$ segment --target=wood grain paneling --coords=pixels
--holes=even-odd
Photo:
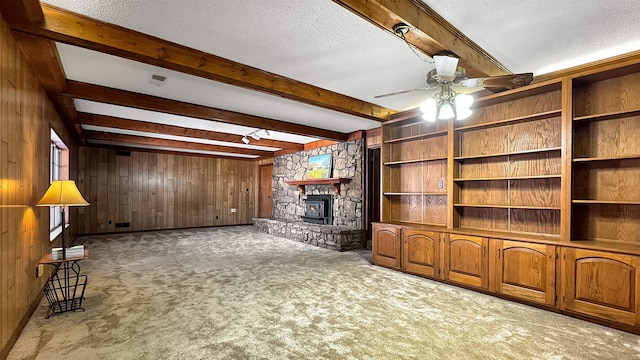
[[[509,150],[508,137],[508,127],[497,127],[480,130],[463,132],[459,136],[459,156],[489,155],[492,154],[507,153]]]
[[[561,119],[559,115],[558,117],[544,119],[533,121],[518,123],[509,126],[509,152],[518,152],[539,149],[561,147]]]
[[[473,116],[464,121],[464,126],[491,123],[496,121],[516,118],[530,115],[536,113],[541,113],[561,109],[561,97],[560,90],[544,93],[487,106],[482,107],[474,110]]]
[[[447,196],[445,195],[424,195],[424,207],[423,223],[433,225],[440,225],[445,226],[446,222]]]
[[[460,184],[459,200],[462,204],[477,205],[502,205],[507,206],[509,203],[507,188],[508,180],[504,180],[502,181],[473,181]]]
[[[517,242],[495,239],[490,239],[491,262],[490,271],[490,290],[502,294],[545,305],[554,306],[556,290],[556,247],[551,245]]]
[[[400,192],[419,193],[423,191],[422,164],[420,163],[412,163],[391,167],[389,174],[390,175],[388,192]]]
[[[421,195],[413,195],[409,196],[389,196],[389,211],[390,221],[405,221],[417,223],[421,223],[423,221],[424,205],[424,197]]]
[[[79,210],[80,224],[79,233],[86,234],[112,232],[243,224],[250,224],[255,214],[256,162],[143,152],[129,152],[119,155],[116,150],[80,147],[79,188],[92,206]],[[130,223],[129,227],[116,227],[116,223]],[[232,212],[232,207],[238,211]]]
[[[640,100],[640,87],[636,84],[640,83],[640,73],[634,73],[622,76],[586,84],[582,86],[577,86],[574,92],[574,113],[576,117],[589,115],[602,114],[623,111],[635,110],[639,108]]]
[[[640,155],[640,141],[636,141],[640,138],[640,116],[632,116],[608,120],[577,122],[575,123],[574,132],[575,141],[574,148],[574,156],[577,158],[598,158],[613,157],[636,156]]]
[[[509,230],[515,232],[521,232],[539,234],[559,234],[560,230],[560,210],[536,209],[510,209],[510,225]]]
[[[628,159],[624,160],[616,160],[612,162],[591,162],[576,164],[573,169],[577,181],[574,181],[574,198],[585,200],[624,201],[631,201],[640,202],[640,159]]]
[[[463,179],[486,178],[496,178],[507,177],[509,173],[509,162],[507,156],[498,156],[496,157],[482,158],[465,160],[463,164],[459,168],[459,178]]]
[[[372,244],[372,259],[374,264],[384,266],[398,270],[401,268],[401,249],[400,228],[390,225],[378,223],[375,223],[371,226],[373,227]]]
[[[39,259],[60,241],[49,242],[49,207],[34,207],[49,185],[50,128],[54,129],[70,149],[70,177],[75,180],[76,171],[77,149],[32,69],[5,24],[0,19],[0,252],[0,358],[4,358],[39,300],[46,275],[37,279],[35,272]],[[75,239],[76,209],[70,211],[71,226],[67,231],[67,240]]]
[[[514,177],[545,175],[560,175],[561,173],[560,151],[550,151],[541,153],[510,155],[508,164],[509,170],[509,176]]]
[[[424,162],[423,169],[423,185],[425,193],[439,193],[446,194],[447,190],[447,163],[446,158],[442,160],[436,160],[432,161]]]
[[[404,229],[402,232],[402,270],[408,272],[420,275],[436,278],[440,277],[440,271],[439,267],[441,250],[440,241],[441,234],[436,232],[411,229]]]
[[[493,230],[509,230],[509,216],[508,209],[496,208],[462,208],[457,209],[459,216],[459,228]]]
[[[640,257],[634,256],[578,249],[562,248],[562,254],[563,290],[562,309],[576,312],[634,326],[640,325],[640,305],[638,301],[640,276]]]
[[[572,227],[572,240],[581,240],[585,239],[594,240],[607,240],[640,244],[640,206],[634,205],[600,204],[596,205],[581,204],[573,206],[572,213],[573,222]]]
[[[560,178],[554,178],[552,179],[532,179],[510,180],[509,204],[513,206],[544,207],[549,207],[560,208]]]

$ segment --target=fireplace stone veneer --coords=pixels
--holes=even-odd
[[[344,226],[324,225],[313,224],[300,221],[263,218],[254,218],[253,221],[254,228],[265,233],[305,243],[338,251],[346,251],[361,248],[362,230]]]

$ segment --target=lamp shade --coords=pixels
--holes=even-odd
[[[44,195],[36,205],[37,206],[88,206],[89,204],[80,193],[76,186],[74,181],[70,180],[54,180]]]

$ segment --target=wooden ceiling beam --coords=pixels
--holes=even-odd
[[[238,161],[248,161],[252,162],[257,161],[264,160],[264,158],[248,158],[213,155],[204,153],[188,152],[173,150],[163,150],[148,148],[119,145],[97,144],[89,143],[84,146],[99,149],[109,149],[119,151],[139,152],[159,154],[174,155],[181,156],[204,157],[218,159]]]
[[[56,94],[62,91],[66,86],[66,78],[58,52],[54,41],[31,35],[19,32],[13,32],[12,34],[20,46],[27,59],[33,68],[39,80],[47,93]]]
[[[405,35],[408,42],[429,56],[445,50],[451,51],[460,57],[460,66],[464,67],[468,75],[472,77],[478,77],[504,75],[511,73],[506,67],[476,44],[429,7],[419,0],[332,0],[336,3],[376,25],[393,33],[393,26],[399,23],[404,23],[411,26],[412,30]]]
[[[128,107],[160,112],[189,117],[262,129],[271,130],[307,136],[343,141],[347,141],[347,134],[313,127],[245,114],[199,105],[137,93],[74,81],[68,81],[67,86],[61,94],[69,97]]]
[[[259,91],[287,99],[377,121],[384,121],[396,111],[285,77],[161,39],[108,23],[103,22],[42,3],[44,21],[37,25],[16,25],[13,29],[45,37],[49,39],[177,71],[244,88]]]
[[[83,124],[88,125],[128,130],[179,136],[194,138],[237,143],[242,143],[242,135],[229,134],[170,125],[161,124],[143,121],[133,120],[101,115],[85,113],[79,113],[76,122],[79,126]],[[299,151],[304,149],[304,145],[296,143],[266,139],[262,138],[258,141],[251,139],[251,145],[264,146],[272,147],[282,149],[287,149]]]
[[[57,94],[63,91],[67,86],[65,73],[54,41],[32,35],[19,32],[11,32],[21,49],[33,69],[38,79],[58,113],[67,129],[79,144],[84,144],[84,140],[82,129],[78,126],[74,126],[74,121],[77,115],[73,100],[65,97],[60,97]]]
[[[155,138],[138,136],[91,131],[84,131],[88,140],[99,140],[117,142],[128,144],[134,144],[151,146],[166,147],[172,148],[178,151],[182,149],[238,154],[251,155],[262,157],[272,157],[275,152],[224,146],[205,144],[174,140]]]
[[[2,0],[0,3],[0,13],[5,21],[11,26],[19,26],[38,25],[44,21],[44,14],[42,9],[38,0]]]

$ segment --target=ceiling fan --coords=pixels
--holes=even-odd
[[[444,51],[432,56],[436,68],[427,73],[427,87],[401,91],[375,96],[375,98],[382,98],[414,92],[440,88],[439,92],[425,101],[420,107],[423,113],[425,120],[434,122],[438,119],[447,119],[454,118],[461,120],[469,116],[472,112],[469,108],[473,102],[473,98],[469,95],[465,95],[454,91],[454,87],[465,88],[474,88],[483,87],[497,93],[503,91],[528,85],[533,79],[533,73],[525,73],[479,78],[467,78],[464,68],[458,66],[459,59],[453,52]],[[408,43],[404,35],[410,30],[410,26],[403,23],[393,26],[393,31],[404,40],[411,49],[415,53],[410,43]]]

